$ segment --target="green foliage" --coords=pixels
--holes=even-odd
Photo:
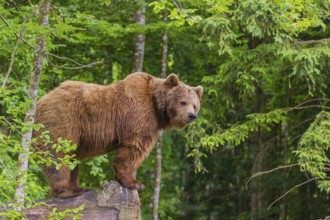
[[[204,126],[209,122],[206,120],[200,120],[199,123],[196,123],[189,127],[189,131],[186,137],[190,146],[192,146],[192,150],[188,155],[188,157],[193,157],[195,165],[196,171],[200,172],[202,170],[206,171],[202,164],[202,158],[207,156],[205,153],[201,152],[200,148],[204,149],[212,153],[220,147],[226,145],[226,148],[233,148],[238,145],[239,145],[245,141],[255,132],[264,130],[266,131],[270,131],[274,125],[286,121],[286,111],[281,109],[277,109],[273,111],[268,113],[259,113],[251,114],[246,116],[249,120],[241,124],[237,124],[233,125],[226,129],[221,127],[212,127]],[[210,136],[204,127],[208,129],[213,129]]]
[[[111,163],[110,159],[112,158],[110,154],[106,154],[89,160],[82,163],[80,166],[81,170],[82,168],[86,172],[81,175],[82,179],[87,180],[80,183],[85,187],[90,188],[94,188],[101,187],[103,182],[106,180],[113,179],[115,178],[113,169],[111,169]]]
[[[161,0],[163,1],[154,1],[149,4],[150,7],[153,7],[153,11],[157,14],[161,13],[163,14],[167,14],[168,18],[171,20],[170,25],[172,25],[172,24],[176,27],[180,27],[186,24],[186,23],[191,26],[201,21],[202,17],[198,15],[194,15],[197,10],[198,9],[191,9],[182,8],[182,6],[177,4],[177,3],[165,0]]]
[[[330,182],[327,176],[327,172],[330,168],[330,160],[328,156],[329,149],[330,143],[330,112],[322,111],[316,116],[314,121],[307,130],[302,136],[299,142],[299,148],[295,152],[299,164],[302,172],[306,172],[311,173],[312,177],[316,177],[319,180],[318,185],[320,189],[330,193]]]
[[[66,218],[71,217],[71,219],[75,220],[79,220],[79,219],[84,216],[81,214],[79,214],[79,210],[80,211],[84,210],[85,206],[86,205],[82,205],[77,208],[71,209],[67,209],[63,211],[58,211],[57,208],[53,208],[52,212],[50,213],[49,218],[51,220],[60,220]]]
[[[0,216],[3,217],[5,217],[7,219],[18,219],[27,220],[27,218],[24,218],[24,214],[17,210],[11,209],[5,212],[0,212]]]
[[[205,136],[201,138],[201,146],[208,149],[213,150],[213,147],[218,147],[225,144],[225,143],[229,143],[229,145],[235,146],[240,144],[246,140],[252,133],[263,129],[267,131],[271,131],[271,124],[276,123],[285,122],[286,118],[286,111],[279,109],[273,111],[265,114],[259,113],[252,114],[245,116],[251,120],[242,123],[244,124],[239,124],[233,125],[229,128],[224,131],[220,129],[212,132],[212,136]]]
[[[48,166],[54,165],[58,171],[62,166],[69,166],[72,171],[78,162],[75,158],[76,155],[70,153],[77,149],[77,144],[71,144],[73,143],[69,140],[64,140],[61,138],[57,138],[56,142],[52,141],[49,135],[49,131],[45,131],[35,140],[33,141],[38,142],[42,142],[44,146],[49,146],[47,150],[43,150],[39,149],[38,151],[32,153],[30,157],[30,159],[34,162]],[[56,158],[54,158],[54,153],[63,153],[64,157]],[[36,146],[36,142],[34,145]]]
[[[207,95],[203,97],[203,101],[201,113],[203,117],[190,127],[186,137],[191,150],[189,156],[193,157],[195,162],[195,171],[208,171],[204,176],[212,172],[220,172],[221,168],[213,169],[212,165],[221,164],[227,168],[222,177],[227,184],[239,188],[240,181],[244,182],[244,177],[238,172],[254,172],[267,170],[288,163],[294,163],[298,158],[295,152],[298,145],[297,138],[304,134],[304,130],[309,126],[310,119],[315,117],[318,108],[328,108],[326,99],[329,95],[328,64],[324,61],[329,60],[329,39],[319,40],[315,36],[322,36],[321,32],[329,33],[327,25],[329,1],[261,1],[247,0],[238,2],[230,1],[207,1],[209,15],[200,22],[200,27],[203,31],[202,39],[211,50],[218,50],[219,58],[216,70],[205,75],[202,82]],[[322,173],[324,180],[319,179],[318,185],[322,191],[329,191],[327,167],[322,171],[322,164],[327,163],[329,150],[323,149],[323,153],[319,152],[305,152],[311,163],[308,167]],[[276,198],[272,193],[272,183],[256,180],[258,185],[258,189],[250,189],[258,194],[263,202],[271,204]],[[277,184],[282,186],[284,190],[306,181],[297,172],[287,171],[296,178],[283,178]],[[220,158],[229,156],[233,160],[240,158],[235,164],[245,163],[247,167],[242,170],[238,167],[233,169]],[[210,153],[220,152],[222,153],[210,167],[211,160]],[[241,199],[246,198],[241,194],[249,193],[242,189],[238,189],[236,198]],[[217,198],[207,205],[215,203],[226,203],[224,198]],[[259,216],[265,216],[264,210],[258,210],[252,215]],[[306,171],[315,177],[300,161],[301,170]],[[266,213],[279,213],[279,209],[273,208]],[[218,188],[225,189],[220,186],[213,186],[213,193],[217,192]],[[215,175],[210,174],[209,181],[214,181]],[[275,180],[276,178],[266,174],[269,179]],[[261,197],[265,192],[269,198]],[[296,152],[300,152],[305,148],[301,147]],[[231,180],[232,175],[236,176],[236,180]],[[314,137],[310,137],[310,141],[314,141]],[[197,195],[195,202],[199,204]],[[316,97],[313,102],[310,97]],[[203,208],[203,204],[196,207]],[[329,128],[324,128],[327,133]],[[309,182],[309,188],[313,188]],[[227,212],[228,208],[221,213]],[[248,218],[249,214],[243,215]],[[315,149],[311,147],[306,149]]]
[[[63,81],[69,79],[104,84],[115,82],[125,77],[131,70],[133,47],[133,36],[138,33],[146,33],[144,70],[159,77],[161,53],[161,35],[166,31],[169,38],[168,72],[175,72],[189,85],[201,84],[205,90],[198,119],[186,131],[164,133],[163,166],[159,214],[162,219],[243,219],[252,218],[279,219],[282,213],[287,213],[287,219],[322,219],[330,212],[328,204],[330,188],[329,179],[329,91],[330,49],[329,0],[281,0],[268,1],[264,0],[222,1],[215,0],[179,1],[146,1],[146,26],[140,27],[132,20],[133,12],[139,6],[140,1],[97,0],[93,2],[84,0],[62,1],[53,2],[48,28],[37,26],[38,19],[37,5],[27,2],[0,1],[0,64],[0,85],[4,80],[20,30],[22,35],[14,61],[13,68],[5,87],[0,89],[0,204],[11,203],[16,186],[17,156],[21,149],[20,143],[21,133],[28,126],[39,129],[41,125],[24,125],[23,120],[29,102],[26,95],[36,35],[41,33],[47,36],[47,52],[40,86],[39,97]],[[49,187],[42,176],[40,163],[60,167],[64,165],[75,166],[74,155],[54,160],[50,151],[72,152],[76,146],[65,140],[52,141],[46,132],[42,138],[49,146],[49,150],[42,152],[32,151],[30,155],[30,167],[26,186],[27,204],[25,208],[34,206],[33,200],[47,197]],[[111,167],[112,153],[80,163],[81,186],[94,189],[101,186],[102,180],[114,178],[115,173]],[[150,208],[153,189],[155,159],[152,152],[139,170],[137,176],[146,186],[146,191],[140,194],[143,219],[151,219]],[[254,179],[246,190],[245,183],[255,172],[268,170],[298,162],[301,172],[296,168],[280,170]],[[306,181],[306,173],[309,178],[316,180],[293,190],[270,209],[266,207],[291,188]],[[250,208],[252,195],[257,195],[260,207],[253,213]],[[61,219],[64,215],[76,216],[75,211],[59,213],[55,209],[52,217]],[[20,217],[20,213],[14,210],[0,214],[13,219]],[[167,15],[168,22],[163,22],[163,15]]]

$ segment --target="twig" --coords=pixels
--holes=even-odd
[[[2,88],[4,88],[6,84],[10,74],[11,73],[14,61],[17,51],[21,38],[21,30],[20,33],[20,37],[18,38],[17,38],[15,46],[13,51],[11,55],[10,63],[6,74],[2,85]]]
[[[8,170],[8,167],[4,164],[2,160],[0,160],[0,161],[2,165],[8,172],[12,180],[15,179],[13,174],[9,168]],[[20,191],[23,193],[21,190]]]
[[[44,53],[47,55],[49,55],[55,57],[59,59],[68,60],[78,65],[84,66],[83,65],[85,64],[81,64],[76,61],[66,57],[62,57],[48,52]]]
[[[3,162],[4,161],[0,160],[1,163],[6,170],[8,170],[8,172],[11,178],[14,179],[14,177],[10,170],[8,168]]]
[[[297,107],[301,106],[307,103],[317,101],[326,101],[330,102],[330,99],[326,98],[314,98],[316,99],[311,99],[299,104],[300,105],[295,106]]]
[[[180,1],[178,1],[178,3],[174,1],[173,0],[173,4],[176,6],[177,6],[178,9],[183,10],[183,9],[182,5]]]
[[[330,109],[330,107],[326,106],[318,105],[308,105],[310,106],[295,107],[292,109],[288,110],[288,112],[293,110],[297,110],[309,108],[315,108],[313,107],[319,108]]]
[[[248,188],[248,184],[251,180],[251,179],[255,178],[264,174],[270,173],[277,170],[282,169],[283,169],[299,165],[300,164],[296,163],[294,164],[287,165],[283,166],[280,166],[270,170],[266,171],[258,172],[254,174],[247,180],[246,185],[247,190]]]
[[[1,19],[10,30],[10,26],[9,25],[2,15],[0,13],[0,17]]]
[[[295,41],[295,43],[293,44],[298,45],[304,45],[316,43],[325,43],[329,41],[330,41],[330,38],[326,38],[326,39],[313,40],[301,41]]]
[[[320,178],[316,177],[311,179],[310,179],[304,182],[297,185],[296,185],[288,191],[278,198],[273,202],[272,202],[268,208],[266,209],[268,210],[278,201],[284,197],[288,194],[293,190],[312,181],[319,179]]]
[[[3,119],[4,121],[5,122],[10,126],[13,126],[6,118]],[[19,131],[18,132],[18,128],[16,131],[21,135],[23,134]],[[10,130],[10,135],[11,133],[11,128]]]
[[[19,38],[31,48],[35,48],[27,42],[23,37],[24,36],[18,36],[15,32],[14,34],[18,40]],[[8,29],[12,30],[8,23],[0,13],[0,17],[1,19],[5,24],[8,28]],[[25,23],[27,22],[23,22],[23,24]]]
[[[92,65],[101,64],[103,63],[103,61],[99,61],[92,63],[84,65],[77,63],[79,62],[74,61],[69,58],[66,58],[66,59],[71,61],[80,65],[81,66],[76,67],[72,67],[60,66],[53,64],[48,57],[47,55],[46,57],[47,61],[54,67],[58,68],[67,69],[76,69],[89,68],[94,66]],[[64,58],[63,56],[62,58]]]
[[[311,99],[299,104],[298,105],[293,107],[285,108],[287,112],[289,112],[293,110],[306,108],[313,107],[323,107],[328,109],[330,107],[320,105],[316,105],[302,106],[304,105],[311,102],[321,101],[330,102],[330,99],[326,98],[314,98],[316,99]]]

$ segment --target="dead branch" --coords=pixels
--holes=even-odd
[[[75,69],[90,68],[94,66],[92,65],[102,64],[103,62],[104,61],[99,61],[88,64],[82,65],[84,64],[80,64],[77,62],[69,58],[63,57],[59,57],[53,54],[52,55],[52,56],[62,59],[70,60],[70,61],[80,65],[76,67],[61,66],[56,65],[52,63],[48,57],[47,55],[46,58],[50,65],[56,68],[69,69]],[[48,55],[50,55],[49,52]]]
[[[302,41],[298,41],[298,40],[294,42],[294,45],[305,45],[317,43],[325,43],[330,41],[330,38],[324,38],[326,39],[312,40]]]
[[[296,185],[281,196],[275,200],[275,201],[270,204],[270,206],[266,209],[268,210],[278,201],[284,197],[288,194],[295,189],[308,183],[315,180],[320,179],[317,177],[310,179],[304,182],[297,185]]]
[[[270,173],[275,171],[277,170],[293,167],[298,165],[300,164],[296,163],[294,164],[287,165],[283,166],[280,166],[270,170],[266,171],[258,172],[254,174],[247,180],[246,185],[247,190],[248,188],[248,184],[252,179],[262,175]]]

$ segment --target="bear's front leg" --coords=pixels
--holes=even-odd
[[[134,178],[134,174],[145,157],[147,153],[142,151],[137,147],[133,145],[124,145],[118,149],[115,156],[114,162],[114,166],[116,173],[116,177],[120,182],[123,185],[128,188],[138,190],[144,190],[145,186],[137,180]]]

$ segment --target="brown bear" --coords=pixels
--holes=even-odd
[[[144,190],[144,185],[134,178],[134,174],[143,160],[149,153],[155,144],[162,129],[182,129],[195,119],[200,107],[200,102],[203,91],[202,86],[191,87],[181,82],[175,74],[171,74],[165,79],[156,78],[146,73],[139,72],[128,75],[125,79],[113,84],[106,86],[73,81],[66,81],[43,97],[37,104],[36,123],[43,124],[44,128],[34,132],[35,138],[45,130],[49,131],[49,135],[54,142],[60,138],[70,140],[77,145],[77,149],[69,154],[75,154],[78,160],[94,157],[115,150],[114,166],[116,173],[116,177],[123,186],[133,189]],[[73,171],[64,166],[57,170],[54,165],[44,167],[45,178],[50,182],[52,196],[59,198],[75,197],[86,191],[78,186],[78,165]],[[36,145],[36,150],[49,150],[57,158],[62,158],[64,153],[54,151],[40,141]]]

